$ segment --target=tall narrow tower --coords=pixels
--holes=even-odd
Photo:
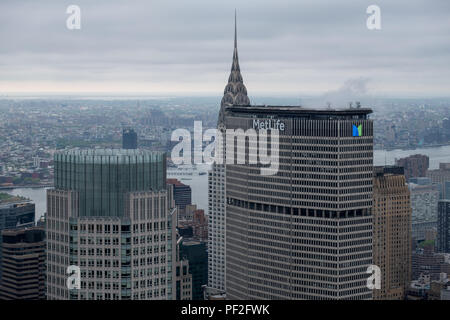
[[[379,300],[403,300],[407,289],[411,280],[411,213],[410,192],[406,183],[406,179],[402,167],[375,167],[373,191],[374,196],[373,215],[374,224],[373,235],[373,261],[381,270],[381,289],[374,290],[374,299]]]
[[[210,235],[208,243],[208,287],[219,290],[225,290],[225,220],[226,216],[225,177],[225,159],[220,163],[214,163],[209,174],[208,180],[209,188],[208,196],[209,208],[209,229]],[[234,46],[231,72],[224,93],[221,104],[218,121],[218,128],[222,134],[225,132],[225,124],[224,111],[226,106],[237,105],[249,106],[250,103],[240,70],[238,57],[237,44],[237,33],[236,12],[235,14]],[[224,142],[221,155],[225,156],[225,144]],[[221,140],[225,142],[225,138]]]

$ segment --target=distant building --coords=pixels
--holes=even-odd
[[[193,220],[194,236],[195,238],[203,241],[207,241],[208,239],[208,220],[205,216],[204,210],[203,209],[199,209],[194,211]]]
[[[205,216],[204,209],[197,209],[197,205],[187,205],[185,209],[184,215],[179,219],[178,224],[179,233],[185,238],[193,238],[193,240],[204,241],[208,241],[208,220]]]
[[[181,236],[184,238],[192,238],[194,233],[193,232],[193,227],[190,225],[179,225],[177,228],[180,236]]]
[[[437,234],[437,252],[450,253],[450,200],[440,200],[438,203],[438,211]]]
[[[382,273],[381,284],[381,289],[374,291],[374,299],[379,300],[403,300],[411,280],[411,216],[410,193],[406,183],[405,177],[400,170],[396,171],[389,167],[375,167],[374,172],[373,192],[374,196],[373,215],[374,226],[373,229],[373,263],[380,267]]]
[[[0,231],[7,229],[12,229],[29,227],[33,227],[35,223],[35,204],[29,201],[25,200],[20,200],[16,198],[12,198],[14,201],[4,203],[0,203]],[[2,260],[2,237],[0,237],[0,265]],[[2,276],[2,268],[0,268],[0,280]]]
[[[125,149],[137,149],[137,136],[136,132],[132,129],[125,129],[123,130],[122,139],[122,148]]]
[[[418,248],[412,253],[412,279],[417,280],[421,274],[425,274],[430,275],[431,279],[435,280],[439,278],[439,273],[445,273],[450,274],[450,254],[442,253],[436,253],[434,249],[435,245],[434,241],[428,241],[420,244]]]
[[[192,300],[204,300],[203,291],[203,286],[208,283],[208,261],[207,246],[205,242],[191,241],[183,241],[180,247],[181,256],[189,261],[189,270],[192,275]]]
[[[437,206],[439,198],[439,191],[437,186],[429,184],[430,185],[418,185],[413,183],[409,183],[409,187],[411,194],[412,220],[412,237],[416,240],[424,240],[426,231],[432,229],[436,228],[437,218]]]
[[[450,282],[446,273],[441,271],[437,279],[432,279],[429,274],[421,274],[417,280],[412,281],[410,286],[407,292],[407,300],[450,300]]]
[[[410,286],[407,291],[407,295],[406,296],[407,300],[427,300],[431,284],[431,279],[429,275],[421,274],[419,278],[416,280],[412,281]]]
[[[33,157],[33,164],[35,168],[40,168],[40,161],[41,161],[39,157]]]
[[[413,183],[419,185],[431,185],[432,183],[431,178],[427,177],[412,177],[409,179],[409,183]]]
[[[443,199],[445,199],[450,200],[450,181],[446,181],[444,184],[444,195]]]
[[[412,177],[425,177],[427,170],[429,166],[429,157],[425,155],[416,154],[405,158],[396,159],[396,165],[399,166],[404,167],[404,172],[407,182]]]
[[[183,183],[176,179],[167,179],[167,184],[169,184],[173,185],[173,196],[175,203],[175,204],[179,210],[180,220],[183,215],[184,210],[186,206],[191,204],[192,198],[192,191],[190,186],[188,185],[183,184]]]
[[[206,286],[203,286],[204,301],[205,300],[226,300],[226,292],[223,290],[210,287]]]
[[[445,199],[450,195],[446,193],[446,190],[444,186],[446,181],[450,181],[450,163],[440,163],[439,168],[439,169],[432,170],[428,170],[426,176],[430,178],[431,178],[432,182],[438,185],[439,187],[440,193],[440,197],[441,199]]]
[[[15,300],[19,299],[34,300],[44,300],[46,296],[45,289],[45,232],[44,228],[38,227],[12,230],[4,230],[1,232],[2,242],[2,254],[3,258],[0,266],[3,270],[3,274],[0,283],[0,300]]]
[[[187,258],[182,255],[181,248],[183,238],[181,237],[177,240],[176,249],[175,274],[174,273],[175,289],[175,300],[192,300],[193,290],[193,276],[190,271],[190,263]]]
[[[448,277],[446,273],[440,273],[440,276],[438,280],[435,280],[431,281],[430,285],[430,289],[428,293],[428,300],[441,300],[442,298],[442,291],[447,289],[448,285],[449,285],[449,281]]]

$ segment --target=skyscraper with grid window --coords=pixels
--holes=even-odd
[[[166,184],[166,154],[133,149],[129,150],[121,149],[114,150],[96,149],[81,151],[69,151],[58,153],[54,157],[55,169],[54,189],[49,189],[47,193],[47,215],[46,220],[47,242],[47,299],[118,299],[173,299],[172,263],[176,262],[174,249],[176,212],[171,194]],[[67,284],[67,266],[79,266],[81,279],[80,288],[69,288]]]
[[[309,109],[298,106],[234,106],[225,107],[225,122],[227,130],[254,130],[258,133],[263,122],[265,128],[273,128],[275,122],[279,128],[279,164],[273,175],[261,175],[261,163],[226,163],[226,289],[228,299],[372,299],[372,292],[367,286],[367,267],[372,264],[373,121],[368,117],[372,110],[367,108],[337,109]],[[257,144],[247,141],[244,148],[227,143],[227,161],[231,153],[236,160],[243,151],[246,155]]]

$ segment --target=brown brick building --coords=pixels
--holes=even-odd
[[[396,159],[396,165],[399,166],[404,167],[404,173],[407,182],[412,177],[425,177],[429,166],[429,157],[425,155],[417,154],[404,158]]]
[[[411,216],[410,193],[406,184],[406,180],[401,167],[375,167],[374,173],[373,192],[374,196],[373,217],[374,224],[373,233],[373,258],[374,264],[380,267],[382,276],[381,285],[381,289],[374,291],[374,299],[381,300],[400,300],[404,298],[406,289],[408,288],[411,278]]]

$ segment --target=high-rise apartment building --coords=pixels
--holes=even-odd
[[[209,221],[208,226],[209,230],[208,251],[208,287],[221,292],[226,290],[225,285],[225,271],[226,257],[225,253],[226,241],[226,185],[225,181],[226,171],[226,152],[225,139],[223,139],[222,149],[219,156],[222,161],[217,161],[212,165],[212,169],[208,173],[208,211]],[[234,48],[232,61],[231,72],[228,79],[228,83],[224,90],[224,95],[222,99],[217,126],[219,131],[223,136],[225,125],[225,107],[232,105],[250,105],[250,103],[240,70],[237,47],[237,32],[236,15],[235,18]]]
[[[176,249],[174,250],[176,214],[171,193],[166,184],[166,154],[139,150],[128,150],[122,149],[112,150],[96,149],[81,151],[68,151],[55,154],[55,170],[54,189],[47,190],[47,213],[46,220],[47,242],[47,299],[173,299],[172,264],[175,260]],[[78,266],[81,272],[81,288],[69,290],[67,284],[67,266]]]
[[[327,109],[308,109],[298,106],[233,106],[225,107],[225,122],[227,130],[254,129],[258,135],[260,128],[279,128],[279,167],[274,175],[261,175],[261,164],[226,164],[226,214],[226,286],[227,298],[234,299],[372,299],[372,291],[367,288],[367,269],[372,262],[373,122],[369,118],[372,109],[358,108],[341,110]],[[250,144],[235,149],[227,143],[227,160],[230,154],[249,153]],[[256,144],[252,143],[253,152]]]
[[[45,293],[45,229],[38,227],[33,227],[31,228],[25,228],[9,230],[4,230],[1,232],[2,242],[2,254],[3,258],[0,267],[3,271],[2,277],[0,281],[0,300],[15,300],[19,299],[30,300],[45,300]]]
[[[374,200],[373,207],[373,217],[374,221],[373,236],[373,263],[381,268],[381,289],[374,290],[374,299],[381,300],[403,300],[411,280],[411,215],[410,194],[403,171],[403,167],[375,167],[374,172],[373,195]]]
[[[429,166],[429,157],[425,155],[417,154],[400,159],[396,159],[396,165],[404,167],[405,176],[407,181],[412,177],[425,177],[427,170]]]
[[[450,200],[443,200],[438,201],[438,211],[437,234],[437,252],[450,253]]]
[[[125,149],[137,149],[137,133],[132,129],[125,129],[123,130],[122,139],[122,148]]]

